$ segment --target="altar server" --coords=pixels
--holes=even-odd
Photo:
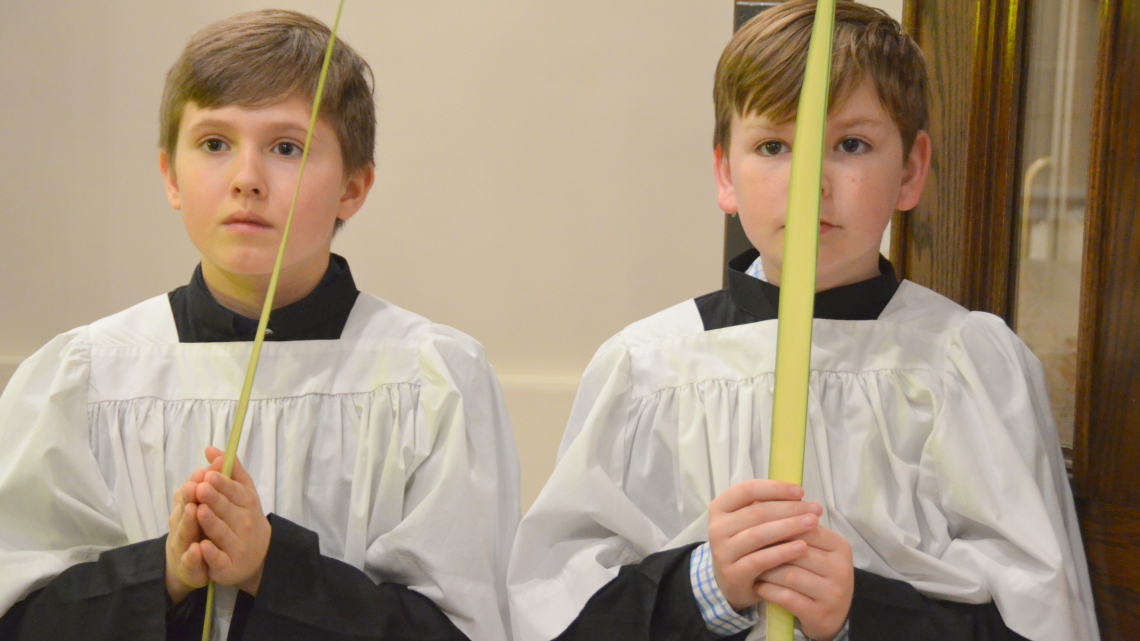
[[[729,262],[726,289],[686,301],[627,327],[600,347],[583,377],[552,476],[519,527],[508,576],[515,640],[765,638],[763,601],[780,604],[797,617],[797,640],[1094,640],[1098,638],[1086,562],[1040,363],[999,317],[967,310],[914,282],[899,282],[890,263],[878,254],[884,230],[896,210],[911,210],[919,201],[931,159],[924,62],[916,44],[885,13],[848,2],[839,2],[822,180],[822,202],[804,478],[800,486],[765,480],[768,474],[784,221],[796,111],[815,2],[795,0],[767,10],[741,29],[724,50],[715,76],[715,169],[722,210],[738,215],[755,249]]]
[[[0,639],[200,639],[207,576],[219,583],[215,639],[509,639],[504,574],[519,513],[518,463],[500,387],[479,343],[463,334],[357,290],[347,260],[329,253],[334,232],[361,207],[373,182],[374,110],[370,68],[348,45],[337,41],[311,148],[233,479],[218,473],[266,290],[295,186],[316,83],[330,32],[322,23],[291,11],[258,11],[226,19],[195,34],[169,73],[161,108],[160,163],[170,204],[180,211],[201,260],[188,285],[57,337],[20,365],[0,400]]]

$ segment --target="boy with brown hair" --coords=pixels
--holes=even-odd
[[[370,67],[347,45],[337,41],[318,117],[233,479],[219,474],[231,419],[298,175],[318,75],[330,33],[324,24],[296,12],[267,10],[233,16],[195,34],[169,73],[161,108],[160,163],[168,196],[202,257],[189,285],[58,337],[19,366],[0,402],[0,639],[201,638],[206,579],[218,582],[215,639],[502,639],[508,637],[504,571],[519,511],[517,459],[499,385],[475,340],[357,290],[346,260],[329,252],[334,232],[361,207],[373,182],[374,109]]]
[[[767,480],[783,232],[796,111],[816,4],[797,0],[767,10],[739,31],[725,49],[716,71],[714,161],[720,207],[739,216],[754,249],[728,262],[728,288],[675,306],[629,326],[602,346],[585,372],[552,477],[520,525],[507,578],[516,640],[765,638],[763,601],[778,603],[797,617],[797,639],[912,640],[1097,639],[1090,587],[1073,506],[1039,363],[998,317],[973,313],[914,283],[899,281],[878,248],[893,212],[917,205],[929,169],[932,145],[926,131],[926,80],[921,51],[885,13],[846,1],[838,4],[822,183],[819,255],[803,487]]]

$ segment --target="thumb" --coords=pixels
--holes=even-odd
[[[235,481],[243,485],[252,489],[255,488],[254,482],[252,478],[245,469],[240,460],[240,458],[235,458],[235,462],[231,477]]]

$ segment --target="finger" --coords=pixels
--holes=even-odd
[[[204,543],[208,540],[213,546],[225,550],[237,549],[238,539],[237,535],[227,522],[218,517],[208,505],[199,505],[197,514],[197,518],[202,531],[205,535]]]
[[[195,505],[187,504],[183,509],[184,512],[179,529],[179,533],[180,549],[187,547],[199,538],[200,534],[200,530],[196,514],[197,509]]]
[[[200,546],[202,558],[207,567],[208,575],[216,580],[230,568],[232,564],[232,558],[210,540],[204,540]]]
[[[183,505],[197,502],[196,496],[197,488],[199,482],[192,479],[186,482],[180,489],[183,501]]]
[[[231,477],[233,480],[251,490],[255,490],[255,486],[252,478],[241,463],[240,458],[235,457],[235,462]]]
[[[818,503],[799,501],[767,501],[753,503],[733,512],[718,515],[710,521],[710,539],[721,538],[727,539],[749,528],[763,523],[810,514],[822,515],[822,508]]]
[[[766,601],[780,605],[798,618],[804,619],[806,614],[810,613],[818,608],[818,604],[807,596],[787,587],[761,581],[756,586],[756,594]]]
[[[825,577],[821,575],[798,566],[797,562],[801,561],[806,554],[766,571],[759,576],[760,581],[780,586],[799,593],[816,602],[822,602],[832,594],[835,590]]]
[[[798,538],[805,541],[810,546],[828,552],[844,552],[850,550],[850,545],[844,537],[833,530],[820,526],[801,535]]]
[[[180,560],[184,568],[192,575],[200,572],[204,572],[205,566],[201,551],[201,544],[198,542],[193,542],[181,556]]]
[[[721,554],[723,559],[732,562],[758,550],[783,542],[792,540],[818,525],[818,518],[813,513],[760,524],[747,529],[730,538],[721,545]]]
[[[199,544],[195,541],[183,554],[179,559],[180,571],[179,569],[180,579],[178,579],[187,585],[195,588],[204,586],[208,579],[207,567],[201,557],[201,552]]]
[[[182,518],[184,505],[185,505],[184,493],[185,489],[184,486],[181,486],[172,493],[172,506],[171,513],[168,519],[168,529],[172,534],[177,531]]]
[[[752,479],[737,484],[729,488],[714,500],[710,506],[710,511],[733,512],[745,506],[758,501],[799,501],[803,496],[803,490],[800,486],[784,482],[765,479]]]
[[[229,520],[230,504],[242,508],[249,508],[255,501],[255,492],[233,479],[226,477],[219,472],[208,472],[206,482],[198,490],[198,498],[202,501],[216,500],[217,495],[227,500],[219,504],[210,503],[222,518]]]
[[[188,482],[192,482],[196,484],[204,482],[206,470],[199,468],[192,473]]]
[[[760,575],[774,568],[790,562],[797,558],[807,550],[807,545],[800,541],[791,541],[765,548],[754,552],[741,558],[730,566],[729,572],[741,576],[751,577],[754,582]]]
[[[840,573],[837,557],[832,553],[815,548],[809,544],[805,552],[798,557],[787,562],[787,566],[793,566],[821,577],[836,575]],[[802,540],[798,536],[795,540]]]
[[[171,549],[175,554],[180,556],[191,542],[197,538],[197,525],[193,513],[197,509],[192,505],[184,505],[176,517],[172,513],[172,520],[176,520],[170,531],[169,538]]]
[[[218,462],[219,457],[224,461],[225,452],[217,447],[212,446],[208,446],[204,449],[206,460],[211,466]]]

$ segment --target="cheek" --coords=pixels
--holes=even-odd
[[[294,217],[293,224],[294,229],[304,229],[308,238],[322,238],[326,233],[330,233],[339,209],[340,183],[337,177],[314,175],[310,181],[307,168],[301,194]]]
[[[782,214],[786,206],[788,194],[788,172],[784,168],[777,166],[768,171],[759,171],[755,173],[738,188],[750,210],[764,216]]]
[[[878,170],[872,167],[850,172],[842,177],[837,186],[842,190],[843,201],[854,205],[860,209],[862,213],[874,213],[885,209],[893,212],[894,204],[897,200],[900,188],[900,182],[895,172]]]

